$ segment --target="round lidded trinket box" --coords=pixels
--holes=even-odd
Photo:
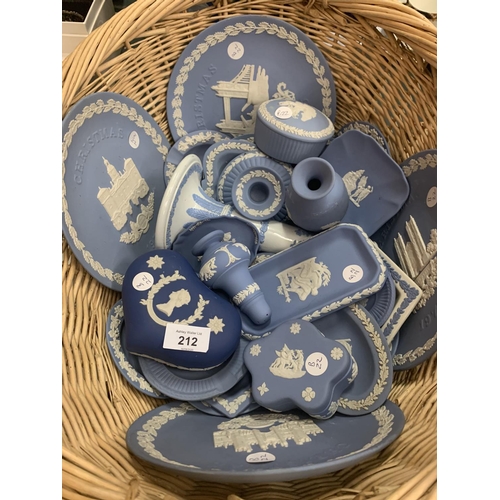
[[[259,149],[271,157],[284,162],[295,164],[308,157],[320,155],[328,142],[334,135],[334,126],[332,122],[324,113],[312,106],[303,102],[278,98],[263,102],[258,108],[255,129],[255,143]]]

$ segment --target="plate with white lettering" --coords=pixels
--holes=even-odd
[[[173,69],[167,90],[166,101],[168,124],[174,140],[197,130],[210,129],[237,136],[245,134],[253,134],[257,107],[260,103],[273,98],[293,99],[304,102],[320,110],[334,122],[336,109],[336,94],[334,80],[327,61],[317,46],[305,33],[279,18],[259,15],[241,15],[218,21],[203,31],[186,46]]]
[[[162,130],[154,120],[139,104],[120,94],[108,92],[100,92],[84,97],[71,108],[62,122],[62,227],[64,235],[77,259],[90,274],[102,284],[114,290],[121,291],[124,274],[130,264],[140,255],[154,248],[156,219],[165,188],[164,177],[164,164],[170,145]]]
[[[129,428],[126,435],[126,443],[130,452],[152,467],[199,480],[222,482],[263,483],[303,479],[322,475],[356,465],[376,455],[397,439],[405,426],[405,416],[396,404],[388,400],[372,413],[355,417],[337,414],[326,420],[314,419],[299,410],[282,413],[276,413],[260,408],[236,418],[219,417],[201,412],[188,403],[173,402],[160,406],[138,418]]]
[[[116,366],[127,382],[141,392],[149,396],[159,399],[168,399],[165,395],[156,390],[145,378],[139,364],[138,356],[131,354],[124,346],[122,340],[126,335],[125,331],[126,327],[124,320],[123,303],[120,299],[111,309],[108,315],[106,326],[106,342],[112,359]]]
[[[422,291],[422,295],[411,313],[399,329],[399,343],[393,359],[394,370],[404,370],[413,368],[431,357],[437,351],[437,149],[423,151],[411,156],[400,165],[410,185],[410,197],[398,214],[373,235],[373,239],[384,253],[400,267]]]

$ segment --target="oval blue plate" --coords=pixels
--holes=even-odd
[[[126,435],[127,447],[132,454],[157,468],[199,480],[222,482],[262,483],[303,479],[318,476],[358,464],[377,454],[397,439],[406,424],[404,414],[396,404],[388,400],[380,408],[369,414],[355,417],[336,414],[330,419],[316,420],[299,411],[275,413],[259,408],[245,415],[232,419],[205,414],[188,403],[173,402],[160,406],[138,418],[129,428]],[[246,460],[267,456],[274,461],[250,463]]]

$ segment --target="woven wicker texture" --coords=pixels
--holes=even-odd
[[[112,91],[126,95],[140,104],[153,116],[171,140],[166,117],[165,98],[170,73],[184,47],[203,30],[218,20],[240,14],[261,14],[277,16],[301,29],[318,45],[328,61],[335,79],[337,96],[336,129],[351,120],[370,121],[379,127],[387,139],[394,159],[398,162],[419,151],[437,147],[436,117],[437,35],[435,26],[415,10],[395,0],[291,1],[274,0],[272,4],[263,0],[221,1],[207,7],[203,2],[183,0],[137,0],[91,34],[63,62],[62,115],[83,96],[99,91]],[[208,483],[156,471],[144,465],[127,452],[124,436],[130,424],[141,415],[163,403],[140,393],[126,382],[110,358],[105,341],[105,326],[108,312],[121,295],[96,282],[82,267],[62,238],[62,373],[63,377],[62,398],[62,498],[69,500],[97,499],[108,500],[156,499],[299,500],[311,499],[376,500],[436,499],[437,481],[436,449],[437,355],[414,369],[396,373],[390,399],[401,407],[407,420],[403,433],[393,444],[366,462],[337,472],[306,480],[256,485]],[[190,12],[186,10],[198,4],[204,8]]]

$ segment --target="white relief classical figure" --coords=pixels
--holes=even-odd
[[[298,349],[290,349],[285,343],[284,346],[280,351],[274,350],[278,357],[272,364],[269,369],[275,376],[288,379],[293,379],[300,378],[307,373],[303,370],[304,364],[304,355],[302,350]]]
[[[364,175],[365,170],[360,170],[356,171],[352,171],[347,173],[343,176],[343,180],[349,195],[350,200],[355,206],[359,207],[361,201],[365,199],[367,196],[373,192],[373,186],[368,186],[368,177]]]
[[[165,314],[170,317],[174,309],[187,305],[191,301],[191,297],[189,291],[185,289],[180,289],[169,294],[169,301],[165,303],[159,304],[156,306],[159,310]]]
[[[330,280],[331,274],[328,268],[325,264],[316,262],[316,256],[304,261],[281,272],[277,276],[281,284],[276,291],[286,297],[286,303],[291,301],[289,293],[293,292],[297,294],[300,300],[304,301],[310,295],[316,296],[319,292],[319,288],[328,284]]]

